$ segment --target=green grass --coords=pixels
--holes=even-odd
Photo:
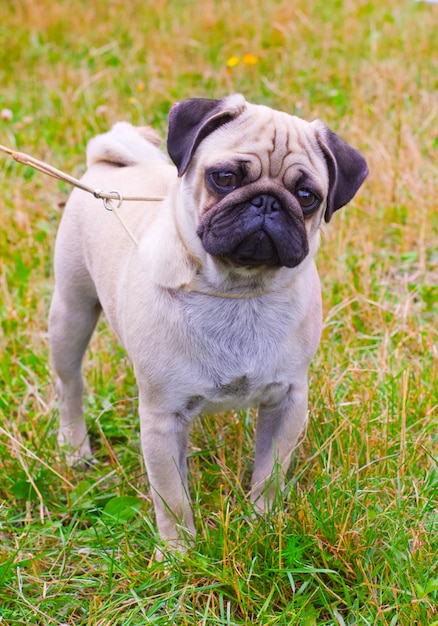
[[[66,466],[56,446],[57,410],[48,358],[46,320],[52,285],[51,263],[54,238],[69,188],[0,156],[0,352],[0,624],[72,624],[76,625],[211,624],[432,626],[438,624],[438,481],[437,477],[438,367],[438,214],[436,210],[438,131],[436,32],[437,6],[409,1],[324,1],[156,1],[3,0],[0,24],[0,109],[11,109],[13,120],[0,119],[0,143],[28,152],[76,176],[83,172],[86,141],[119,119],[154,125],[164,137],[169,105],[191,95],[218,97],[239,90],[248,98],[311,119],[319,117],[366,154],[372,174],[356,199],[325,228],[318,263],[323,284],[325,326],[322,343],[311,370],[311,419],[306,439],[295,456],[285,501],[266,518],[249,521],[250,508],[245,497],[252,462],[254,414],[207,416],[195,423],[191,443],[191,485],[198,536],[194,548],[161,564],[152,559],[158,541],[139,443],[135,382],[128,361],[103,322],[87,356],[87,415],[96,451],[96,466],[72,470]],[[258,57],[252,66],[242,62],[246,52]],[[226,64],[233,55],[241,60],[232,70]]]

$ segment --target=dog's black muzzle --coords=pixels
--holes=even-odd
[[[285,190],[276,188],[236,203],[239,195],[247,195],[245,187],[230,193],[216,205],[205,213],[197,230],[197,234],[201,239],[204,249],[213,256],[226,259],[237,265],[252,267],[264,266],[273,267],[294,267],[300,264],[308,254],[309,249],[302,211],[294,196]]]

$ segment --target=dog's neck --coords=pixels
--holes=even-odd
[[[191,285],[186,285],[188,286],[183,286],[183,290],[189,293],[193,293],[212,297],[228,299],[248,299],[257,298],[267,294],[268,292],[261,289],[248,292],[229,291],[227,292],[213,291],[201,289],[196,288]]]
[[[227,267],[227,272],[218,272],[217,264],[227,265],[226,262],[209,258],[203,269],[197,273],[189,283],[182,286],[183,291],[227,299],[248,299],[257,298],[267,295],[280,288],[286,288],[292,283],[295,277],[295,272],[280,268],[276,269],[268,268],[260,269],[233,267]]]

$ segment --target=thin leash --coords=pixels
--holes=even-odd
[[[119,211],[124,201],[149,202],[158,202],[162,201],[166,198],[162,196],[130,197],[124,196],[118,190],[112,190],[105,192],[99,188],[93,188],[87,185],[82,181],[71,176],[48,164],[22,152],[16,151],[0,144],[0,151],[10,155],[15,161],[33,168],[56,179],[60,180],[91,194],[97,199],[101,199],[106,210],[111,211],[115,214],[128,235],[135,245],[138,247],[139,243],[133,232],[123,218]],[[203,291],[192,288],[188,285],[183,287],[183,290],[189,293],[196,293],[220,298],[233,299],[249,299],[266,295],[267,291],[259,290],[246,294],[210,292]]]
[[[0,150],[11,156],[16,161],[33,168],[56,179],[63,181],[93,195],[97,199],[101,199],[106,210],[114,212],[125,230],[137,247],[139,242],[119,212],[124,201],[138,201],[157,202],[165,200],[163,196],[133,197],[123,196],[118,190],[112,190],[105,192],[99,188],[94,189],[81,181],[44,162],[22,152],[16,151],[6,147],[0,144]]]

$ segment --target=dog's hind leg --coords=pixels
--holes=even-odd
[[[66,449],[68,461],[72,464],[80,460],[91,456],[91,450],[83,413],[83,391],[84,387],[81,371],[82,359],[98,319],[101,309],[99,302],[94,298],[85,300],[71,294],[67,297],[65,287],[62,294],[59,289],[55,288],[49,315],[49,339],[52,363],[57,376],[56,387],[59,399],[60,421],[58,440],[59,444]]]

